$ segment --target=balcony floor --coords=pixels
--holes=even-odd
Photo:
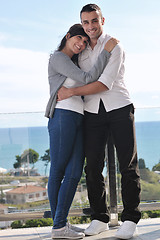
[[[14,240],[22,240],[20,239],[27,240],[51,240],[51,236],[50,231],[51,233],[51,227],[39,227],[41,228],[36,228],[16,229],[12,229],[0,230],[0,240],[7,240],[5,239]],[[132,239],[137,240],[160,240],[160,218],[155,218],[153,219],[142,219],[139,223],[137,227],[138,227],[138,236],[133,237]],[[98,235],[85,237],[84,239],[89,240],[99,240],[97,239],[106,240],[116,240],[115,236],[114,235],[117,229],[117,227],[113,227],[115,228],[110,228],[110,230],[102,233]],[[84,228],[88,226],[88,224],[82,225],[77,225]]]

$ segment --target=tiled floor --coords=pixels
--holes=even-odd
[[[51,236],[50,231],[51,233],[51,227],[41,227],[39,228],[16,229],[12,229],[0,230],[0,240],[7,240],[5,239],[12,240],[51,240]],[[138,235],[132,238],[132,239],[137,240],[160,240],[160,218],[156,218],[152,219],[145,219],[140,221],[138,225]],[[95,236],[88,236],[83,239],[87,240],[99,240],[97,239],[106,240],[116,240],[115,236],[114,235],[118,227],[113,227],[115,228],[110,228],[110,230]],[[79,225],[79,226],[84,228],[88,226],[89,225]]]

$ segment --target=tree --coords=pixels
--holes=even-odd
[[[48,149],[44,152],[46,153],[42,156],[41,157],[40,159],[46,163],[44,163],[45,167],[45,177],[46,175],[48,165],[50,162],[50,155],[49,151],[51,150]]]
[[[16,157],[16,161],[13,165],[14,168],[20,168],[22,164],[22,161],[20,156],[18,155],[14,156]]]
[[[23,154],[20,155],[22,156],[16,155],[16,162],[13,164],[14,168],[18,168],[22,167],[23,164],[24,166],[24,170],[23,170],[26,175],[26,171],[28,175],[28,177],[30,173],[28,172],[30,171],[29,168],[29,164],[33,164],[33,168],[34,168],[34,164],[38,161],[39,155],[35,150],[31,149],[28,149],[24,151]]]
[[[159,163],[153,166],[152,171],[160,171],[160,161],[159,159]]]
[[[34,164],[38,161],[39,155],[35,150],[31,149],[26,149],[28,150],[25,150],[21,156],[22,163],[23,162],[33,164],[33,168],[34,166]]]
[[[144,159],[140,158],[138,164],[139,165],[139,169],[146,169],[146,167]]]
[[[5,193],[4,195],[3,190],[1,187],[0,199],[0,203],[5,203],[4,196],[5,198]]]

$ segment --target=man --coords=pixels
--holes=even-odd
[[[99,79],[95,82],[81,87],[69,89],[62,88],[59,92],[58,100],[75,95],[83,95],[85,104],[84,108],[85,112],[85,153],[87,161],[87,165],[85,169],[88,194],[90,205],[92,212],[92,221],[90,225],[85,231],[85,235],[94,235],[104,231],[108,230],[109,212],[106,203],[106,196],[104,179],[102,173],[104,166],[104,162],[105,148],[110,131],[113,138],[117,153],[122,180],[121,179],[122,189],[122,198],[124,207],[121,218],[123,223],[116,233],[116,237],[123,239],[128,239],[132,237],[136,229],[136,225],[141,218],[141,214],[138,208],[140,200],[140,179],[138,167],[136,142],[135,138],[134,119],[134,107],[132,103],[128,92],[124,83],[124,52],[121,46],[118,45],[112,50],[109,62]],[[90,44],[84,52],[79,56],[79,65],[84,71],[88,71],[92,67],[103,48],[105,43],[110,39],[109,35],[103,33],[103,27],[105,20],[101,13],[101,9],[95,4],[88,4],[82,8],[80,15],[83,28],[90,38]]]

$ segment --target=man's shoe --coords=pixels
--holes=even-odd
[[[72,230],[76,232],[82,232],[80,233],[84,232],[85,229],[77,227],[73,225],[71,225],[68,221],[67,223],[68,227]]]
[[[136,225],[137,227],[136,223],[135,223],[131,221],[124,221],[117,231],[115,235],[116,238],[123,239],[129,239],[133,237],[133,235],[137,233],[136,230],[137,232]]]
[[[51,235],[52,239],[82,239],[85,235],[84,233],[76,232],[70,228],[69,228],[67,224],[66,226],[61,229],[63,230],[60,230],[52,229],[52,233]]]
[[[86,228],[84,232],[86,236],[87,235],[91,235],[89,236],[93,235],[96,235],[102,232],[109,230],[108,223],[105,223],[101,221],[97,220],[92,220],[92,221],[88,228]]]

